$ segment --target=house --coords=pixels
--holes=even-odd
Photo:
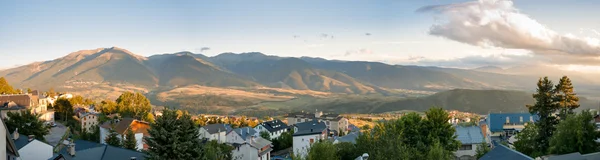
[[[479,160],[532,160],[534,159],[526,155],[494,141],[494,143],[493,141],[494,147],[489,152],[482,156]]]
[[[63,142],[64,147],[56,154],[49,160],[144,160],[146,155],[144,153],[131,150],[98,143],[82,140],[75,140],[74,142],[70,142],[65,140],[64,144]]]
[[[315,120],[315,121],[304,122],[295,124],[294,128],[293,141],[293,153],[298,154],[303,157],[307,156],[307,151],[309,150],[311,145],[316,142],[327,139],[328,135],[328,131],[327,126],[324,122],[320,122]]]
[[[490,113],[486,120],[488,130],[485,136],[493,140],[497,140],[499,138],[503,138],[507,139],[513,135],[519,132],[525,127],[526,123],[539,121],[539,116],[528,113]]]
[[[17,148],[11,135],[10,135],[8,130],[2,118],[0,118],[0,145],[4,147],[0,150],[0,157],[2,158],[6,157],[6,160],[15,160],[20,156]]]
[[[274,120],[261,123],[254,127],[259,133],[262,132],[268,132],[270,135],[271,139],[274,139],[279,137],[282,133],[287,132],[289,128],[287,124],[284,123],[280,120],[276,119]]]
[[[235,149],[231,152],[233,157],[241,160],[271,160],[270,153],[272,151],[271,144],[272,142],[259,136],[257,131],[250,127],[243,127],[245,128],[240,128],[229,131],[226,138],[228,143],[232,145]]]
[[[12,136],[15,145],[18,150],[20,156],[19,159],[22,160],[33,160],[48,159],[52,157],[53,155],[53,146],[44,142],[40,141],[36,139],[32,136],[28,136],[22,135],[17,132],[13,132]]]
[[[456,126],[455,129],[456,130],[455,135],[457,136],[457,140],[459,140],[462,144],[458,151],[455,151],[454,154],[457,159],[465,160],[476,159],[476,152],[478,145],[482,144],[482,143],[487,145],[486,141],[485,140],[480,127],[478,126],[472,126],[466,127],[460,126]]]
[[[30,94],[16,94],[12,95],[0,95],[0,118],[7,118],[7,112],[15,112],[19,113],[24,110],[28,110],[33,113],[41,115],[40,119],[47,121],[54,121],[54,111],[50,110],[47,110],[47,101],[44,99],[39,99],[39,96]]]
[[[199,132],[200,134],[199,138],[204,139],[212,140],[216,140],[220,143],[224,143],[227,142],[226,135],[228,132],[232,130],[232,129],[229,124],[211,124],[203,127],[201,127]]]
[[[301,112],[291,113],[287,115],[287,119],[288,125],[293,125],[297,123],[307,122],[317,120],[325,122],[326,125],[330,132],[331,131],[330,135],[337,136],[342,132],[345,134],[347,133],[349,124],[348,119],[344,118],[345,117],[338,115],[340,114],[326,114],[324,115],[322,111],[318,111],[313,114],[311,114],[307,112]]]
[[[226,137],[227,143],[231,144],[236,143],[240,144],[246,142],[248,137],[253,136],[259,136],[259,134],[257,131],[250,127],[242,127],[244,128],[239,128],[230,130],[226,135]]]
[[[354,144],[356,144],[356,140],[361,133],[359,132],[352,132],[346,135],[341,137],[337,137],[334,141],[333,144],[341,143],[344,142],[348,142]]]
[[[100,127],[100,144],[106,144],[105,139],[110,135],[110,130],[114,128],[115,132],[119,134],[119,138],[126,137],[127,130],[130,129],[135,135],[138,150],[144,150],[149,149],[142,137],[146,137],[150,136],[148,130],[150,127],[149,123],[130,118],[124,118],[124,119],[115,123],[111,121],[103,123]]]
[[[98,123],[98,115],[97,113],[85,112],[81,112],[76,115],[75,120],[77,120],[80,124],[82,133],[84,131],[91,133],[93,132],[94,127],[97,127]]]

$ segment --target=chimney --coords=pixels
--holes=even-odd
[[[68,151],[69,155],[74,156],[75,156],[75,144],[71,139],[71,141],[68,145]]]
[[[35,136],[33,135],[29,135],[28,138],[28,142],[29,142],[33,141]]]
[[[20,136],[18,132],[18,128],[17,127],[13,133],[13,140],[17,140],[19,137]]]
[[[247,130],[247,134],[250,134],[250,127],[248,127]]]
[[[134,157],[130,157],[130,160],[136,160],[138,158]]]

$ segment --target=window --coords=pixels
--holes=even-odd
[[[311,138],[310,140],[310,144],[313,144],[314,143],[314,139]]]
[[[520,117],[520,121],[522,124],[523,120],[523,117],[521,115]]]
[[[510,122],[510,118],[508,117],[506,117],[506,124],[509,124]]]
[[[472,150],[472,145],[468,144],[470,145],[462,145],[459,150]]]
[[[533,122],[533,116],[530,116],[530,122]]]

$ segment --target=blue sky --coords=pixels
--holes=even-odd
[[[183,51],[199,52],[201,47],[210,47],[203,54],[210,56],[225,52],[249,52],[256,51],[272,55],[300,57],[304,56],[321,57],[330,59],[378,61],[397,64],[438,65],[454,67],[472,67],[477,65],[496,64],[496,62],[487,62],[464,65],[465,58],[476,57],[483,58],[514,51],[516,55],[538,52],[522,48],[512,48],[505,46],[483,47],[450,38],[446,34],[436,35],[429,34],[432,25],[438,22],[436,12],[419,13],[415,10],[425,6],[468,2],[463,0],[458,1],[425,0],[413,1],[345,1],[226,1],[94,1],[0,1],[0,68],[9,67],[58,58],[78,50],[117,46],[145,56]],[[527,0],[514,2],[514,6],[522,13],[551,29],[562,34],[572,33],[577,36],[594,36],[592,30],[600,30],[600,13],[598,1]]]

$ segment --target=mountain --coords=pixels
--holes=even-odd
[[[448,110],[456,110],[484,114],[491,112],[529,112],[525,106],[535,103],[531,93],[521,91],[505,90],[482,90],[454,89],[437,93],[429,96],[414,98],[405,98],[399,99],[375,97],[367,97],[343,98],[346,100],[335,100],[313,105],[302,109],[309,110],[319,109],[327,112],[346,113],[380,113],[406,110],[421,111],[425,111],[433,106],[441,107]],[[580,102],[581,107],[576,110],[587,109],[596,109],[599,107],[597,102],[580,96]]]
[[[478,71],[485,72],[497,73],[501,73],[504,72],[504,69],[497,66],[481,66],[483,67],[479,67],[472,70]]]
[[[18,86],[25,86],[43,89],[47,89],[52,86],[66,85],[76,83],[100,83],[104,82],[123,83],[128,83],[146,86],[153,86],[158,82],[158,78],[154,74],[144,63],[147,58],[136,55],[124,49],[113,47],[111,48],[103,48],[92,50],[84,50],[72,53],[64,57],[50,61],[34,63],[16,68],[5,70],[0,72],[0,76],[4,76],[12,82],[20,82]]]

